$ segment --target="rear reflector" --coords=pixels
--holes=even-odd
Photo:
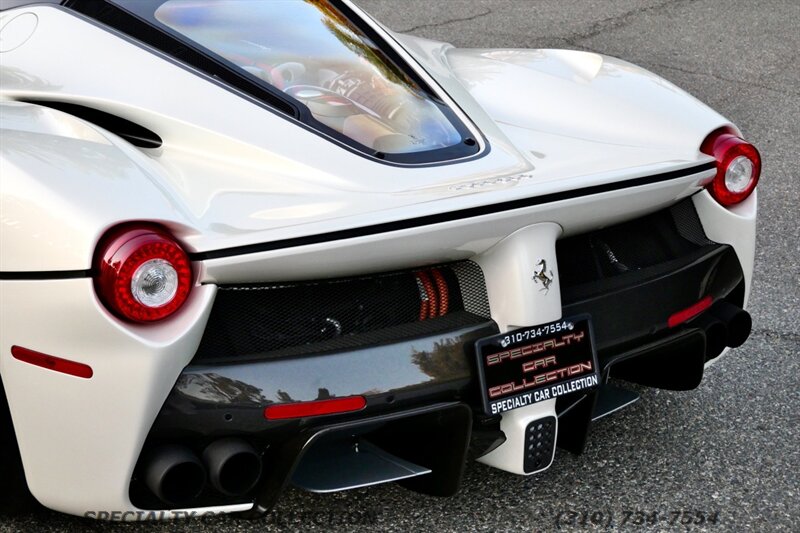
[[[668,327],[672,328],[685,322],[698,315],[710,307],[713,302],[712,296],[706,296],[706,297],[689,307],[671,315],[668,320]]]
[[[265,418],[269,420],[277,420],[299,418],[324,415],[357,411],[363,409],[366,405],[366,399],[362,396],[352,396],[348,397],[325,400],[284,404],[268,406],[264,411]]]
[[[78,377],[88,379],[93,376],[93,369],[87,365],[34,351],[18,346],[11,346],[11,352],[13,357],[20,361],[51,370]]]

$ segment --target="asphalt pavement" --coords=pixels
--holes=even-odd
[[[468,47],[566,48],[600,52],[641,65],[676,83],[732,120],[763,153],[764,170],[758,191],[760,204],[757,258],[750,308],[755,329],[749,341],[707,372],[704,382],[696,391],[677,393],[642,389],[639,403],[594,425],[586,451],[581,457],[559,452],[552,468],[541,474],[524,479],[475,463],[469,464],[460,494],[450,499],[427,498],[390,485],[330,495],[317,495],[291,490],[267,519],[254,522],[221,518],[187,522],[129,525],[96,523],[43,510],[27,516],[0,522],[0,531],[204,531],[357,530],[426,531],[583,530],[800,531],[800,320],[800,181],[797,169],[800,134],[800,2],[737,0],[617,0],[360,0],[360,4],[392,29]]]

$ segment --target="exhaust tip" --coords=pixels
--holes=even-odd
[[[203,457],[208,469],[210,482],[215,489],[228,496],[242,496],[254,488],[261,477],[262,465],[260,456],[252,446],[243,440],[235,438],[225,438],[212,443],[203,451]]]
[[[748,312],[726,301],[720,301],[712,307],[711,312],[715,316],[726,325],[727,331],[726,345],[734,349],[744,344],[751,332],[752,328],[752,318]]]
[[[727,346],[728,333],[726,325],[720,320],[713,316],[707,315],[703,315],[696,320],[693,324],[703,329],[706,336],[706,361],[717,358]]]
[[[149,489],[162,501],[171,505],[180,505],[190,502],[199,496],[205,484],[206,474],[204,467],[195,454],[187,447],[175,445],[169,445],[156,449],[148,460],[145,472],[145,482]]]
[[[741,310],[735,315],[728,324],[728,346],[735,348],[743,345],[750,335],[752,328],[752,319],[748,312]]]
[[[720,321],[714,321],[705,328],[706,336],[706,359],[709,360],[713,359],[719,356],[726,347],[728,332],[726,326]]]

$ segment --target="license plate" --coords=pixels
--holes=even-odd
[[[477,366],[485,413],[493,415],[579,391],[585,391],[599,385],[599,372],[590,319],[589,315],[580,315],[546,324],[520,329],[478,340],[476,344]]]

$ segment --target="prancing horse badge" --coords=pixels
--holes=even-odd
[[[546,261],[545,259],[541,259],[537,264],[537,267],[541,267],[535,271],[532,278],[536,284],[540,283],[544,286],[539,291],[547,294],[554,279],[552,270],[548,271]]]

